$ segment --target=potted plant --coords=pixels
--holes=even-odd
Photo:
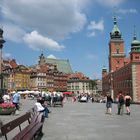
[[[15,112],[15,105],[10,103],[4,103],[0,104],[0,115],[9,115],[13,112]]]

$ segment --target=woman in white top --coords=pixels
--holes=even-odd
[[[44,106],[41,104],[42,100],[38,98],[36,104],[35,102],[35,107],[38,112],[43,112],[45,117],[48,118],[48,113],[50,112],[48,108],[46,107],[48,106]]]
[[[42,106],[40,102],[36,102],[35,105],[37,111],[40,112],[44,111],[45,108]]]

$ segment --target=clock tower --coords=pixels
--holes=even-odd
[[[115,71],[116,70],[124,66],[124,60],[125,56],[124,49],[124,39],[123,41],[121,33],[118,27],[116,17],[114,17],[114,25],[112,30],[110,34],[109,50],[109,72]]]

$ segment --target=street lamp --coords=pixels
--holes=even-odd
[[[114,98],[114,94],[113,83],[113,75],[111,71],[110,80],[110,93],[112,98]]]
[[[5,40],[3,38],[3,31],[0,27],[0,91],[2,94],[3,86],[3,81],[2,68],[2,60],[3,62],[2,57],[2,51],[3,45],[5,42]]]

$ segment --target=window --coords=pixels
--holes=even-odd
[[[121,63],[119,62],[121,61],[117,60],[117,64]]]
[[[119,49],[117,47],[116,51],[118,55],[119,53]]]
[[[135,59],[139,59],[139,56],[135,56]]]

